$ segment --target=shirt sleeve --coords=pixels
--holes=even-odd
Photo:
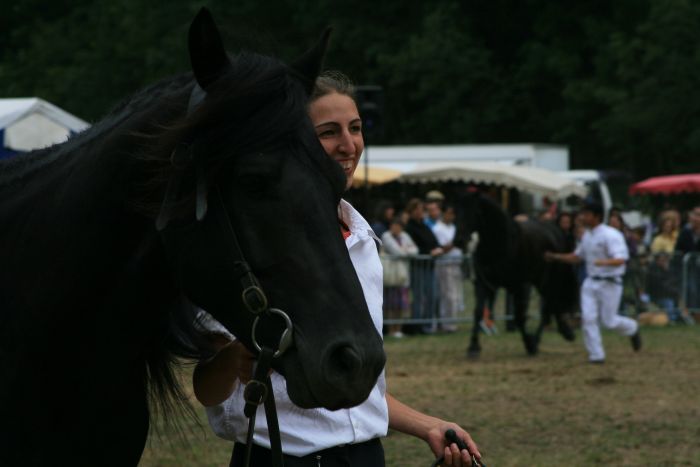
[[[608,243],[607,245],[608,249],[607,253],[610,258],[629,260],[629,253],[624,237],[621,232],[615,231],[611,231],[612,234],[608,236]]]
[[[209,333],[220,334],[232,341],[236,339],[227,329],[210,314],[203,309],[198,310],[195,322],[195,326],[200,332]]]
[[[403,255],[404,253],[399,245],[396,241],[391,234],[392,233],[388,231],[383,234],[381,239],[385,253],[391,255]]]
[[[588,233],[584,233],[584,234],[581,239],[576,246],[576,247],[573,253],[578,257],[583,259],[584,243],[586,242]]]

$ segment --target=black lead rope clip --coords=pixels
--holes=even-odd
[[[486,465],[477,460],[475,456],[469,450],[467,445],[462,439],[458,437],[456,433],[453,429],[450,429],[445,431],[445,439],[451,443],[455,443],[460,450],[466,450],[470,453],[472,465],[472,467],[486,467]],[[436,467],[442,465],[444,461],[444,456],[437,459],[430,467]]]

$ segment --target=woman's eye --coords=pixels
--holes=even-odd
[[[353,133],[361,133],[362,129],[362,126],[360,125],[354,125],[350,127],[350,131]]]
[[[334,135],[334,131],[329,129],[330,130],[326,130],[319,132],[317,136],[320,138],[329,137],[333,136]]]

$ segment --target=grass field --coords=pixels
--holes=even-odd
[[[470,432],[479,445],[488,467],[523,466],[700,466],[700,326],[675,326],[664,328],[643,328],[644,349],[638,354],[632,352],[628,339],[604,332],[607,360],[603,366],[587,364],[579,332],[575,343],[567,343],[552,331],[544,334],[539,357],[526,357],[518,335],[507,333],[482,338],[483,354],[478,361],[465,359],[466,330],[455,334],[387,340],[385,347],[388,355],[387,376],[389,391],[403,401],[425,412],[458,422]],[[188,422],[184,438],[163,432],[150,438],[140,466],[226,466],[231,445],[211,434],[202,411],[198,408],[201,426]],[[388,466],[428,467],[432,460],[431,452],[422,441],[392,431],[384,441]]]

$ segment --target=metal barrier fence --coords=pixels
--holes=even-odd
[[[433,331],[441,327],[448,329],[459,323],[472,322],[475,299],[472,285],[473,269],[470,255],[434,257],[427,255],[403,256],[381,255],[384,272],[384,324],[411,324]],[[623,313],[633,316],[641,312],[656,309],[667,311],[670,320],[678,320],[690,313],[700,314],[700,253],[683,254],[651,254],[632,257],[627,265],[627,272],[624,279],[625,289],[621,306]],[[498,320],[509,319],[504,313],[499,313]],[[539,309],[534,302],[531,308]]]
[[[700,258],[700,254],[696,253],[681,254],[683,253],[658,253],[637,256],[629,260],[625,280],[625,293],[623,298],[624,304],[632,305],[635,314],[657,308],[666,311],[670,320],[677,321],[685,317],[690,313],[700,313]]]
[[[683,266],[681,303],[689,312],[696,313],[700,313],[700,253],[688,253],[683,258]]]
[[[468,255],[446,256],[435,258],[429,255],[398,256],[390,255],[381,255],[384,272],[384,302],[385,324],[410,324],[434,330],[441,326],[448,328],[460,322],[472,321],[472,308],[467,309],[466,303],[469,298],[465,286],[471,277],[471,260]]]

